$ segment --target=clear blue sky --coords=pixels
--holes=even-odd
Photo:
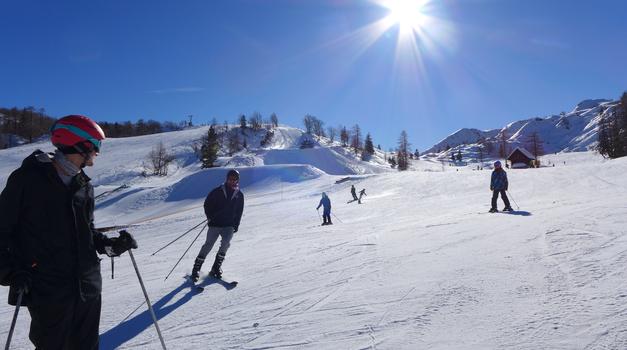
[[[514,120],[568,111],[581,100],[591,98],[617,98],[627,87],[627,0],[574,1],[570,0],[462,0],[430,1],[420,9],[418,22],[413,22],[414,35],[408,37],[397,22],[384,31],[373,24],[389,15],[391,10],[372,1],[326,0],[233,0],[137,1],[133,0],[47,1],[20,0],[0,2],[0,107],[42,107],[54,117],[77,113],[108,121],[147,119],[180,121],[192,113],[196,122],[235,120],[238,114],[260,111],[264,118],[276,111],[281,123],[302,127],[302,118],[307,112],[333,126],[359,123],[364,133],[371,132],[375,143],[387,148],[395,145],[401,130],[406,129],[414,148],[424,149],[461,127],[496,128]]]

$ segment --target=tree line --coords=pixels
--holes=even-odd
[[[619,158],[627,155],[627,92],[624,92],[615,108],[612,111],[604,108],[599,112],[599,126],[597,150],[602,156],[609,158]]]
[[[0,134],[5,135],[0,143],[0,149],[2,149],[16,146],[24,142],[33,142],[45,134],[49,133],[50,128],[56,119],[47,115],[44,108],[27,107],[19,109],[15,107],[11,108],[0,108]]]

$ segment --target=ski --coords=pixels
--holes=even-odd
[[[233,288],[237,286],[239,282],[237,281],[227,281],[222,278],[220,278],[213,276],[209,275],[205,278],[208,279],[214,279],[224,284],[229,287]]]
[[[188,274],[183,277],[190,283],[191,287],[192,290],[197,292],[199,293],[203,291],[204,291],[204,287],[202,287],[198,285],[192,280],[191,275]]]

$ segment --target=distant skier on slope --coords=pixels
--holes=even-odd
[[[355,186],[353,185],[351,185],[351,194],[353,198],[353,201],[357,201],[358,199],[356,192]]]
[[[365,188],[363,189],[359,192],[359,196],[358,203],[361,204],[361,200],[364,195],[366,195],[367,197],[365,190]]]
[[[331,202],[329,198],[326,194],[327,193],[323,192],[322,197],[316,210],[319,210],[320,207],[323,206],[323,221],[322,225],[332,225],[331,219],[330,214],[331,216]]]
[[[119,237],[109,238],[94,228],[94,200],[93,187],[83,169],[88,166],[93,166],[105,135],[99,125],[89,118],[81,115],[70,115],[57,120],[51,128],[51,142],[57,148],[53,155],[36,150],[23,161],[22,165],[9,176],[6,186],[0,195],[0,284],[10,287],[8,300],[10,305],[16,305],[21,296],[21,306],[27,306],[31,318],[29,338],[37,349],[98,349],[102,283],[100,263],[97,253],[118,256],[137,245],[132,236],[123,230]]]
[[[237,170],[233,169],[227,173],[225,183],[212,190],[207,196],[204,203],[204,208],[208,223],[208,228],[206,240],[195,260],[191,275],[191,279],[195,282],[199,280],[199,273],[206,257],[211,250],[219,235],[222,239],[213,265],[209,275],[218,279],[222,278],[222,264],[234,233],[238,231],[244,206],[244,195],[239,189],[240,174]]]
[[[505,205],[504,211],[511,211],[513,210],[507,197],[506,192],[508,188],[508,181],[506,172],[502,168],[500,160],[494,163],[494,169],[491,176],[490,190],[494,192],[493,193],[491,203],[491,209],[488,211],[492,213],[498,212],[497,207],[497,201],[499,193]]]

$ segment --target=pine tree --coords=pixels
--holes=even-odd
[[[374,153],[374,147],[370,133],[368,133],[364,142],[364,148],[362,152],[361,159],[364,160],[368,160]]]
[[[462,160],[462,155],[461,150],[458,150],[458,152],[456,158],[458,162],[461,162]]]
[[[397,152],[397,156],[398,170],[401,171],[407,170],[409,166],[409,162],[408,151],[410,144],[408,141],[408,137],[407,132],[403,129],[399,138],[398,148]]]
[[[218,157],[219,145],[218,136],[213,125],[209,129],[208,134],[204,137],[202,141],[202,145],[200,150],[201,156],[201,168],[209,168],[214,167],[214,164]]]
[[[599,126],[598,138],[597,151],[604,157],[609,157],[612,152],[611,150],[610,127],[608,118],[601,116],[600,115]]]
[[[247,127],[247,119],[245,115],[244,114],[240,115],[238,119],[239,119],[240,128],[241,128],[243,132]]]

